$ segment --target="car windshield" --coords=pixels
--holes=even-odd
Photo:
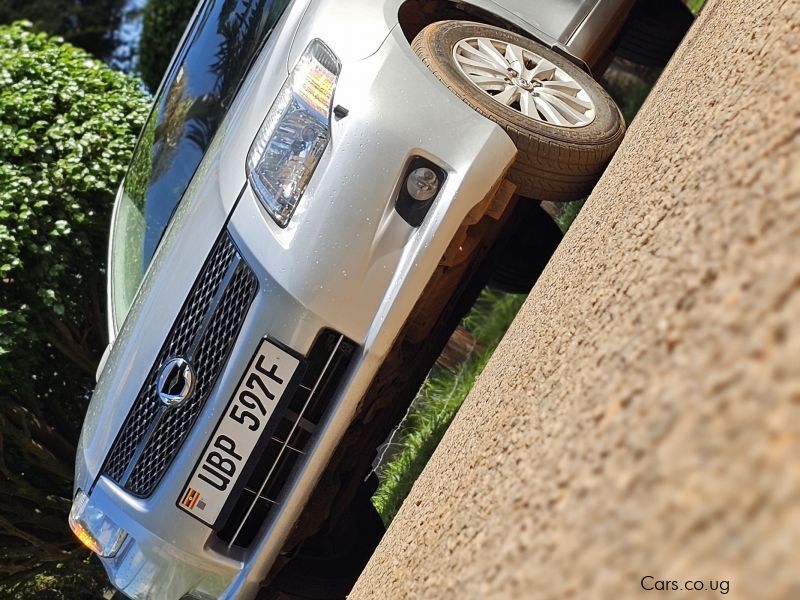
[[[220,125],[253,61],[291,0],[209,0],[203,3],[183,46],[159,93],[140,137],[120,193],[113,228],[110,274],[111,284],[111,307],[115,328],[119,329],[128,312],[155,251],[178,204]]]

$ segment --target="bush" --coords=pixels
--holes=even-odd
[[[197,5],[197,0],[150,0],[144,9],[142,34],[139,50],[139,62],[138,69],[145,83],[151,91],[155,92],[168,66],[172,56]]]
[[[43,597],[56,597],[50,589],[52,576],[67,573],[73,582],[92,570],[86,552],[76,543],[65,521],[71,502],[75,447],[86,404],[83,395],[93,384],[94,370],[106,341],[104,264],[110,215],[115,190],[122,177],[150,103],[136,80],[111,70],[81,50],[32,30],[30,24],[0,25],[0,356],[0,582],[6,593],[17,583]],[[85,596],[87,589],[66,596]]]

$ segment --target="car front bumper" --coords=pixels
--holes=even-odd
[[[269,104],[256,100],[269,97],[276,84],[257,73],[226,127],[226,140],[216,144],[170,226],[103,371],[90,408],[79,449],[76,487],[91,491],[92,501],[129,535],[117,556],[102,560],[113,584],[131,598],[248,598],[256,594],[331,455],[350,424],[358,404],[466,214],[487,195],[515,158],[516,148],[502,129],[457,100],[414,55],[397,27],[377,52],[363,60],[344,64],[333,102],[347,108],[349,115],[332,123],[332,140],[287,229],[277,227],[244,181],[244,154]],[[359,347],[305,458],[284,490],[283,500],[249,548],[229,550],[218,543],[214,531],[175,507],[178,497],[261,339],[268,334],[300,354],[306,354],[322,328],[330,328],[355,341]],[[216,237],[226,229],[260,284],[223,373],[161,483],[149,498],[136,498],[100,474],[104,459],[130,407],[130,399],[136,395]],[[394,201],[407,165],[414,156],[424,156],[447,171],[447,180],[421,227],[411,227],[394,211]]]

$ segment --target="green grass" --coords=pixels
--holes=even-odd
[[[635,82],[629,86],[617,101],[624,118],[627,125],[630,125],[634,117],[641,107],[652,89],[652,85],[645,82]]]
[[[555,219],[557,224],[564,234],[569,228],[586,202],[586,198],[581,199],[566,203],[561,211]]]
[[[486,363],[524,301],[525,296],[488,290],[484,290],[472,309],[461,324],[485,347],[481,352],[475,354],[454,372],[435,366],[424,383],[393,441],[396,446],[396,452],[388,463],[380,471],[381,484],[373,497],[373,503],[387,526],[393,519],[416,479],[427,463]]]
[[[687,0],[686,3],[687,6],[696,17],[703,7],[707,0]]]

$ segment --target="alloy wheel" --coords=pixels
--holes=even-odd
[[[458,41],[453,48],[453,57],[458,68],[470,82],[494,100],[528,117],[551,126],[572,128],[586,126],[595,119],[595,106],[587,92],[578,82],[563,70],[538,54],[519,45],[487,37],[470,37]]]

